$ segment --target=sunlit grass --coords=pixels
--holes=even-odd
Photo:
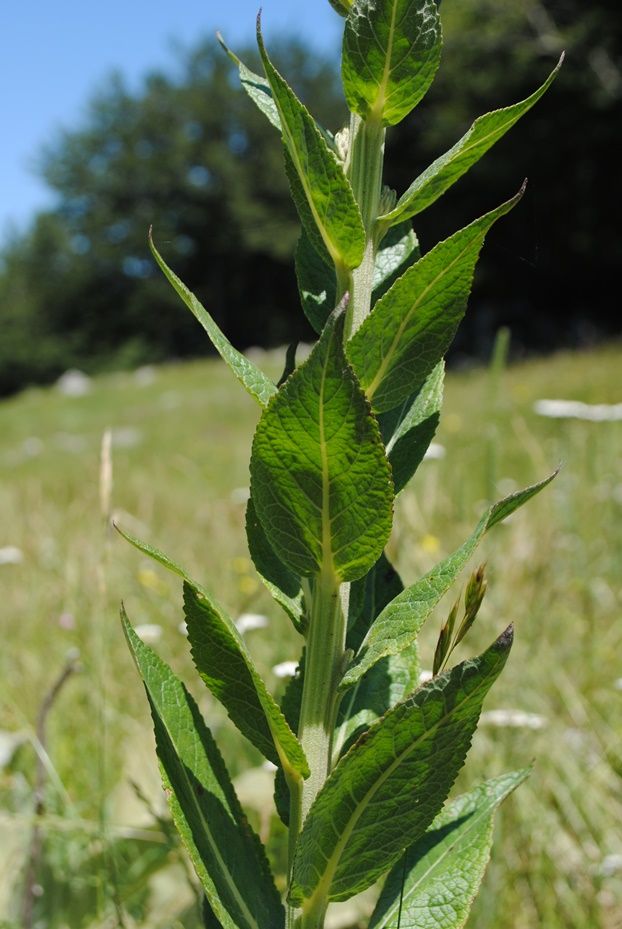
[[[268,614],[270,627],[246,635],[261,670],[297,656],[297,637],[259,584],[246,554],[243,526],[250,440],[259,410],[218,362],[158,368],[153,379],[118,374],[94,381],[90,394],[70,399],[54,391],[31,391],[0,406],[1,544],[21,551],[21,563],[0,564],[2,587],[2,730],[27,740],[0,776],[0,862],[0,919],[19,892],[19,876],[32,819],[33,730],[38,708],[72,648],[80,649],[83,672],[67,683],[50,715],[47,829],[59,848],[90,849],[98,836],[148,824],[152,818],[127,783],[132,777],[162,811],[144,696],[123,641],[117,619],[121,597],[134,624],[154,623],[163,629],[156,647],[190,681],[236,775],[255,754],[222,728],[223,717],[195,680],[181,631],[180,590],[175,579],[145,560],[107,526],[98,499],[102,433],[112,429],[112,510],[123,527],[169,552],[218,595],[234,616],[248,611]],[[507,622],[516,623],[517,643],[508,667],[488,700],[487,709],[520,710],[543,718],[542,728],[481,727],[462,784],[537,760],[533,776],[501,811],[494,859],[470,924],[478,929],[595,929],[613,929],[622,923],[622,884],[620,823],[622,819],[622,636],[619,577],[622,560],[622,424],[543,419],[531,410],[536,399],[574,399],[592,403],[618,403],[622,350],[616,347],[589,353],[563,355],[510,368],[496,385],[487,371],[452,373],[438,439],[446,456],[423,463],[412,488],[399,499],[390,551],[408,583],[466,538],[489,499],[537,479],[561,462],[562,470],[554,485],[485,540],[478,559],[488,561],[489,591],[468,648],[484,647]],[[149,927],[174,924],[167,908],[193,903],[178,864],[158,884],[160,917],[135,918]],[[422,636],[422,663],[430,667],[438,625],[450,605],[449,597]],[[105,882],[109,861],[98,862],[92,883]],[[261,363],[276,376],[279,359],[269,356]],[[101,914],[113,896],[99,888]],[[266,799],[269,789],[258,774],[257,793]]]

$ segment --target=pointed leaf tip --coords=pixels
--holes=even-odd
[[[476,119],[466,133],[446,152],[438,158],[420,174],[401,197],[395,207],[379,218],[380,228],[387,228],[416,215],[432,204],[467,171],[529,111],[548,89],[555,79],[563,61],[563,54],[558,63],[543,84],[528,97],[514,104],[488,113]]]
[[[512,646],[514,638],[514,624],[509,624],[508,626],[498,638],[496,644],[500,650],[509,650]]]
[[[261,20],[257,20],[257,41],[267,79],[278,114],[285,152],[286,168],[295,204],[306,232],[319,254],[328,253],[336,267],[354,269],[362,262],[365,246],[365,232],[360,211],[348,179],[326,133],[320,129],[311,115],[270,60],[261,34]]]
[[[149,245],[154,258],[167,280],[206,332],[214,347],[245,389],[264,407],[276,392],[276,387],[268,377],[247,358],[235,348],[220,329],[213,318],[196,297],[166,263],[158,251],[150,235]]]
[[[368,887],[401,857],[405,846],[419,840],[441,808],[469,749],[485,697],[504,667],[507,657],[506,631],[501,638],[506,646],[499,648],[500,639],[478,657],[466,661],[420,688],[374,723],[337,764],[315,800],[304,823],[294,858],[290,902],[308,910],[321,899],[344,900]]]

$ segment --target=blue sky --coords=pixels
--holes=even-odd
[[[231,46],[252,37],[258,5],[262,3],[265,38],[285,32],[300,35],[321,50],[337,50],[342,22],[326,0],[158,0],[107,0],[97,3],[72,0],[22,0],[0,4],[0,123],[3,132],[0,147],[0,241],[13,227],[23,228],[35,211],[52,203],[49,191],[33,172],[37,152],[59,127],[78,126],[86,101],[112,70],[120,70],[135,86],[143,74],[150,69],[175,65],[174,42],[192,46],[200,37],[220,29]]]

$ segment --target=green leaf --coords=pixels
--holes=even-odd
[[[149,243],[153,256],[166,277],[183,301],[203,327],[219,354],[251,396],[252,396],[265,408],[270,398],[276,393],[276,387],[267,376],[234,347],[224,335],[211,316],[177,276],[167,265],[155,247],[150,232]]]
[[[487,531],[520,507],[551,482],[556,475],[556,471],[547,478],[507,497],[490,507],[480,520],[475,530],[465,543],[416,583],[399,594],[380,614],[371,627],[353,663],[343,677],[341,686],[343,690],[352,685],[379,660],[388,655],[397,654],[414,642],[422,625],[466,564]]]
[[[406,222],[392,228],[383,238],[376,255],[373,280],[372,306],[388,291],[396,279],[421,257],[418,239],[410,223]]]
[[[251,460],[251,495],[259,521],[276,555],[291,571],[303,576],[313,576],[324,570],[344,582],[364,576],[380,555],[391,529],[393,491],[390,473],[377,423],[343,353],[344,313],[333,314],[308,360],[294,372],[262,415],[254,437]]]
[[[289,679],[281,700],[281,710],[287,721],[292,731],[297,732],[299,727],[304,681],[305,651],[303,650],[295,675]],[[288,785],[281,767],[275,773],[274,799],[276,810],[284,825],[289,825],[290,807],[290,793]]]
[[[286,349],[283,372],[277,384],[277,389],[281,387],[282,385],[293,372],[296,367],[296,355],[299,343],[297,339],[296,341],[289,343]]]
[[[348,357],[375,410],[381,412],[391,410],[420,389],[425,380],[441,359],[452,341],[466,308],[475,266],[487,232],[497,219],[509,212],[522,196],[524,186],[516,196],[437,245],[403,274],[377,304],[348,344]]]
[[[396,125],[419,103],[431,84],[439,64],[441,51],[441,26],[437,3],[432,0],[356,0],[347,18],[343,41],[342,74],[346,99],[350,109],[366,120],[380,120],[386,125]]]
[[[419,466],[434,436],[439,422],[443,399],[444,364],[442,360],[432,371],[417,394],[399,407],[380,418],[381,431],[385,437],[387,454],[391,464],[396,494],[404,488]]]
[[[305,625],[304,601],[300,577],[283,564],[273,550],[257,517],[253,502],[249,498],[246,514],[246,532],[250,556],[261,579],[275,600],[285,611],[298,631],[303,633]]]
[[[373,622],[386,606],[405,589],[398,573],[388,559],[384,552],[366,576],[353,583],[350,590],[350,604],[360,604],[360,609],[353,609],[353,615],[348,615],[349,623],[347,634],[346,647],[354,653],[358,651]]]
[[[347,16],[348,12],[352,5],[352,0],[329,0],[330,4],[333,8],[338,13],[342,16]]]
[[[344,900],[368,887],[399,859],[405,847],[420,838],[440,809],[464,761],[486,695],[505,664],[513,640],[510,626],[486,652],[478,658],[465,662],[430,682],[375,723],[338,763],[309,811],[296,850],[289,901],[311,913],[318,911],[326,900]]]
[[[154,724],[158,757],[173,819],[198,875],[216,919],[226,929],[277,929],[284,926],[284,912],[272,878],[263,847],[251,829],[238,801],[217,747],[192,697],[166,664],[138,638],[122,609],[122,619],[127,640],[147,692]]]
[[[226,44],[221,34],[217,33],[217,39],[228,56],[238,68],[241,85],[251,99],[274,127],[282,133],[282,127],[278,108],[274,100],[269,82],[263,77],[257,74],[247,67],[241,60]],[[334,139],[329,131],[316,123],[318,130],[330,147],[334,147]]]
[[[258,19],[257,38],[266,73],[279,113],[285,147],[313,219],[313,226],[306,231],[312,239],[316,227],[335,266],[350,269],[357,267],[362,260],[365,246],[365,233],[360,213],[351,188],[336,154],[332,151],[309,113],[271,63],[264,46]]]
[[[494,111],[476,119],[465,135],[449,150],[433,162],[411,185],[392,210],[379,218],[380,228],[399,223],[420,213],[434,202],[492,147],[542,96],[551,85],[561,67],[564,55],[542,86],[526,99],[511,106]]]
[[[301,748],[253,664],[242,638],[232,621],[204,588],[191,578],[183,568],[162,552],[115,526],[120,534],[135,547],[184,580],[184,601],[188,633],[196,666],[208,687],[223,704],[236,726],[273,763],[282,764],[289,777],[308,777],[308,767]]]
[[[414,643],[400,654],[381,659],[345,694],[340,705],[339,715],[333,741],[333,756],[334,762],[377,720],[395,705],[403,700],[415,690],[419,682],[419,665],[417,644]]]
[[[499,804],[530,775],[529,768],[489,780],[467,794],[460,796],[447,805],[421,839],[407,850],[404,857],[389,874],[369,924],[369,929],[394,929],[398,925],[403,929],[462,929],[466,922],[470,908],[485,871],[492,845],[494,813]]]
[[[184,610],[193,660],[201,677],[215,697],[222,703],[234,724],[269,761],[282,766],[287,776],[299,780],[308,776],[309,768],[301,746],[254,666],[241,635],[229,617],[206,593],[184,582]]]
[[[296,250],[295,259],[295,268],[302,308],[313,329],[320,335],[330,314],[335,309],[337,288],[335,270],[326,250],[322,246],[323,258],[319,253],[303,227]]]
[[[278,110],[273,98],[270,86],[266,79],[250,70],[232,50],[228,48],[221,34],[217,32],[217,39],[228,56],[238,68],[241,85],[251,99],[274,127],[281,132],[282,128]]]
[[[296,251],[296,272],[301,303],[306,316],[316,332],[321,333],[328,317],[336,305],[336,279],[334,267],[321,239],[312,243],[307,233],[303,230]],[[405,223],[391,229],[381,243],[376,256],[373,283],[372,305],[386,292],[397,277],[404,273],[410,265],[420,257],[418,242],[410,223]],[[297,184],[293,180],[292,191]]]
[[[147,543],[140,540],[121,528],[118,524],[114,523],[115,530],[128,542],[139,551],[160,564],[182,579],[187,581],[200,590],[200,586],[190,578],[185,569],[171,559],[163,552]]]

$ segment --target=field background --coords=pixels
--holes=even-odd
[[[190,683],[236,777],[250,764],[253,770],[236,782],[257,827],[269,838],[275,869],[282,863],[282,834],[269,816],[270,780],[257,755],[230,734],[218,709],[195,679],[179,624],[182,620],[178,582],[130,548],[109,526],[100,501],[102,435],[112,429],[113,482],[110,507],[121,526],[170,553],[210,588],[235,616],[248,611],[269,616],[268,628],[246,633],[249,647],[277,690],[283,686],[270,667],[298,655],[297,636],[260,586],[246,554],[243,526],[248,453],[258,409],[219,362],[209,361],[98,378],[84,397],[64,397],[56,389],[30,391],[0,405],[0,547],[14,546],[23,554],[20,563],[0,564],[2,630],[0,712],[0,922],[20,927],[23,875],[33,828],[33,794],[37,754],[45,769],[44,840],[33,925],[44,927],[143,926],[152,929],[199,926],[192,882],[166,820],[144,696],[116,620],[122,597],[132,622],[162,627],[156,647]],[[473,929],[620,929],[622,923],[622,632],[619,576],[622,563],[622,423],[545,419],[532,412],[535,399],[553,397],[599,403],[620,403],[622,349],[619,345],[579,354],[563,354],[497,371],[475,370],[450,374],[438,441],[445,457],[425,462],[398,504],[390,553],[406,582],[412,582],[467,537],[488,501],[540,478],[561,462],[562,472],[550,488],[486,538],[477,559],[488,563],[489,591],[467,651],[483,648],[510,620],[516,624],[517,642],[507,669],[487,701],[486,710],[519,710],[533,726],[484,724],[477,736],[459,787],[536,760],[533,776],[505,805],[498,817],[495,855],[469,925]],[[80,649],[80,671],[68,680],[49,713],[44,746],[35,737],[36,714],[72,649]],[[429,668],[437,631],[451,603],[451,593],[422,634],[422,665]],[[275,352],[258,359],[264,369],[277,376],[281,358]],[[343,926],[355,924],[358,910],[348,907],[338,915]]]

